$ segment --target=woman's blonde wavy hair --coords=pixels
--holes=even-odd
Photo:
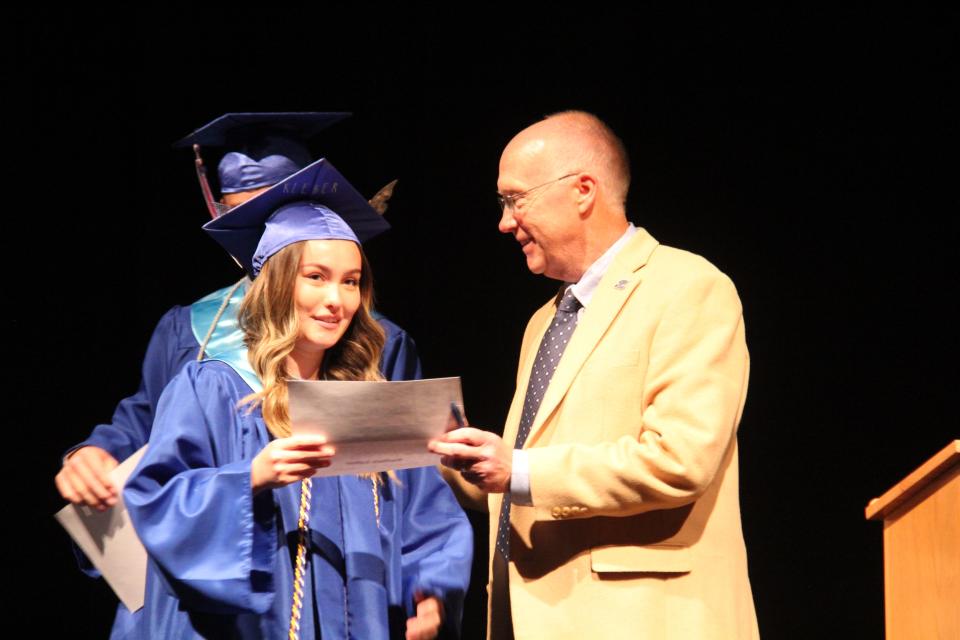
[[[238,315],[240,328],[244,332],[249,361],[263,385],[263,390],[245,397],[240,403],[253,408],[259,404],[267,427],[275,437],[288,437],[291,433],[288,402],[286,359],[294,348],[300,329],[294,302],[294,293],[305,242],[301,241],[283,248],[267,260],[242,301]],[[378,366],[385,339],[384,331],[371,315],[373,300],[372,272],[362,248],[358,246],[361,256],[360,305],[342,338],[324,353],[320,373],[321,379],[373,381],[383,379]]]

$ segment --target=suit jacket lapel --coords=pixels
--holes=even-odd
[[[587,359],[594,350],[630,295],[641,282],[641,270],[659,243],[641,227],[634,236],[617,255],[598,285],[588,307],[586,307],[551,380],[524,446],[534,445],[548,417],[554,412]],[[532,361],[525,364],[524,379],[529,380]],[[539,331],[538,345],[550,322]]]

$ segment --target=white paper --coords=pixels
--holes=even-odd
[[[292,430],[294,434],[317,433],[325,435],[336,451],[330,466],[318,471],[317,475],[326,476],[382,471],[436,465],[440,457],[427,451],[427,442],[455,426],[451,413],[451,402],[463,410],[460,377],[409,381],[384,382],[337,381],[289,381],[288,386]]]
[[[146,578],[147,554],[137,536],[124,505],[121,492],[115,505],[102,513],[85,506],[68,505],[54,516],[99,571],[124,605],[131,611],[136,611],[143,606]],[[146,450],[146,445],[128,458],[108,475],[116,487],[122,487]]]

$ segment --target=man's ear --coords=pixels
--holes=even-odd
[[[592,210],[598,195],[598,183],[596,178],[592,173],[582,172],[575,177],[575,186],[577,193],[576,200],[580,215],[584,217],[588,216]]]

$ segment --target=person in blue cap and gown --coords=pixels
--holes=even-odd
[[[212,358],[186,364],[162,394],[148,448],[122,494],[132,521],[150,557],[144,608],[134,617],[118,618],[113,637],[386,638],[433,638],[442,629],[456,636],[472,558],[472,529],[435,466],[362,476],[313,477],[336,453],[321,435],[291,435],[287,396],[287,379],[381,380],[378,362],[385,332],[370,315],[373,282],[359,243],[387,225],[324,159],[204,227],[247,268],[253,279],[237,314],[247,351],[244,359]],[[337,184],[334,193],[290,203],[283,185],[300,187]]]
[[[148,440],[160,395],[165,386],[185,364],[205,355],[227,354],[242,349],[242,335],[237,326],[236,313],[248,283],[245,278],[237,283],[214,292],[187,306],[175,306],[165,313],[154,330],[143,361],[141,381],[137,392],[119,402],[109,423],[98,425],[87,439],[69,449],[54,482],[64,499],[104,511],[115,504],[119,488],[112,485],[107,474],[121,461],[142,447]],[[214,218],[300,170],[310,162],[310,154],[300,141],[347,117],[348,113],[300,112],[228,113],[205,125],[176,144],[181,147],[193,145],[197,155],[198,176],[209,212]],[[387,333],[381,360],[381,372],[389,380],[419,379],[421,371],[414,342],[403,329],[375,311],[374,316]],[[214,202],[199,153],[199,144],[230,149],[222,158],[218,166],[221,202]],[[81,567],[92,576],[99,575],[77,549]]]

